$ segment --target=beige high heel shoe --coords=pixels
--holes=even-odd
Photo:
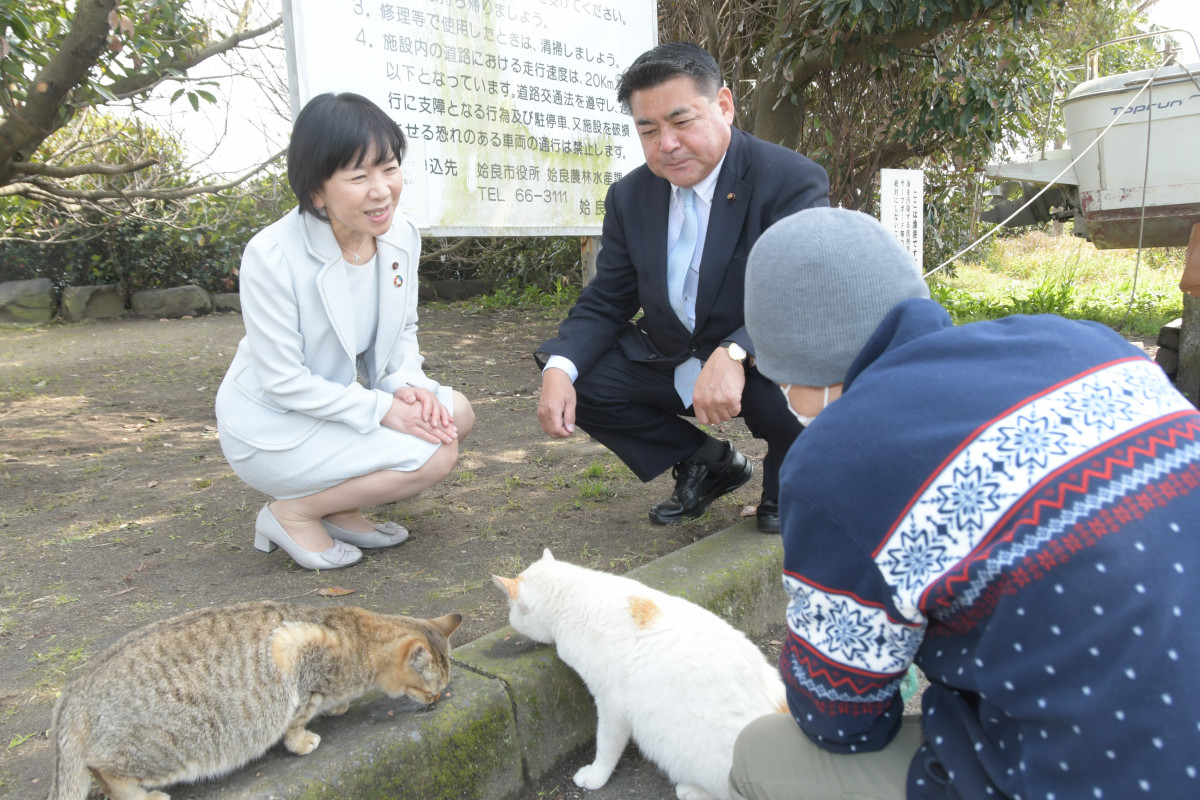
[[[360,548],[385,548],[399,545],[407,539],[409,534],[406,528],[390,521],[376,525],[374,532],[363,533],[348,530],[335,525],[323,519],[322,522],[327,532],[333,539],[342,541]]]
[[[363,554],[357,547],[335,539],[333,546],[319,553],[306,550],[293,540],[270,510],[269,503],[263,506],[256,518],[254,548],[266,553],[273,552],[277,547],[282,547],[295,562],[301,566],[313,570],[344,568],[360,561]]]

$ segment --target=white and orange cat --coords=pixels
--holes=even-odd
[[[407,696],[423,704],[433,703],[451,677],[448,638],[463,619],[456,613],[429,620],[378,614],[356,607],[317,607],[264,601],[203,609],[147,625],[122,637],[67,684],[54,708],[52,739],[56,746],[49,800],[84,800],[90,785],[89,769],[112,800],[170,800],[158,787],[220,776],[262,755],[281,738],[288,751],[302,756],[315,750],[322,737],[305,727],[316,714],[338,715],[369,689],[378,689],[393,697]]]
[[[556,645],[560,659],[579,673],[595,700],[598,720],[595,761],[577,771],[573,781],[582,788],[597,789],[606,784],[631,736],[645,757],[657,765],[675,785],[679,800],[729,799],[728,779],[735,739],[745,725],[761,716],[786,710],[785,691],[780,676],[749,638],[719,617],[693,603],[650,588],[634,580],[555,560],[548,548],[540,558],[514,579],[493,576],[494,583],[508,594],[511,627],[535,641]]]

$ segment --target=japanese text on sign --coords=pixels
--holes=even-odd
[[[880,219],[885,228],[892,232],[913,256],[918,268],[923,268],[923,170],[882,169],[881,174],[881,198]]]
[[[596,235],[600,230],[607,187],[644,161],[634,128],[616,101],[617,78],[635,57],[655,44],[656,3],[648,0],[403,0],[376,4],[367,0],[285,0],[286,39],[293,114],[317,93],[350,91],[362,94],[389,112],[404,132],[410,148],[404,163],[405,189],[400,203],[424,231],[433,235],[566,234]]]

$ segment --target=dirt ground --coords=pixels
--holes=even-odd
[[[516,311],[478,313],[468,305],[422,307],[420,338],[427,374],[466,393],[478,417],[456,470],[447,481],[408,501],[370,510],[370,516],[406,524],[413,536],[399,548],[372,552],[351,569],[315,573],[296,567],[281,549],[269,556],[252,549],[254,516],[267,498],[242,484],[222,458],[213,417],[214,394],[244,329],[236,313],[170,321],[137,319],[0,330],[0,796],[44,799],[52,752],[46,735],[55,694],[72,674],[116,637],[145,623],[203,606],[258,599],[359,605],[386,613],[433,616],[457,609],[466,619],[451,641],[457,646],[506,624],[506,605],[489,578],[493,573],[513,576],[549,546],[559,558],[619,574],[734,523],[762,489],[758,475],[696,522],[666,528],[650,524],[646,511],[672,491],[669,474],[643,485],[613,455],[581,433],[560,443],[546,439],[535,418],[539,377],[530,352],[555,329],[559,313]],[[764,449],[736,420],[720,432],[759,465]]]

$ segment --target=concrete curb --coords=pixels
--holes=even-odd
[[[595,714],[592,699],[575,673],[556,658],[553,648],[528,642],[508,626],[453,650],[454,670],[448,697],[429,710],[413,711],[410,701],[381,698],[363,700],[341,717],[322,719],[311,727],[322,736],[321,745],[311,754],[300,759],[277,746],[261,759],[223,780],[169,790],[173,799],[292,800],[323,798],[379,800],[395,798],[503,800],[535,782],[594,736]],[[753,638],[778,625],[786,604],[781,584],[783,554],[779,536],[759,534],[752,518],[627,573],[651,587],[687,598],[720,615]]]

